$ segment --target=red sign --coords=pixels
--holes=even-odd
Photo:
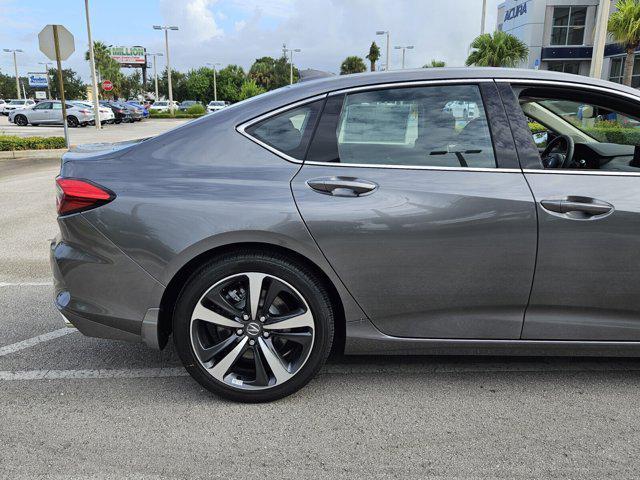
[[[102,86],[103,90],[108,91],[114,90],[113,89],[113,84],[112,82],[108,80],[104,80],[102,83]]]

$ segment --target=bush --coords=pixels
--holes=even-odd
[[[205,107],[203,105],[199,104],[195,104],[187,108],[186,113],[194,115],[198,114],[199,115],[203,115],[206,111]]]
[[[540,124],[541,123],[533,122],[529,122],[528,125],[530,129],[532,134],[542,133],[547,131],[547,128]]]
[[[0,135],[0,151],[29,150],[54,149],[66,148],[65,139],[62,137],[24,137]]]
[[[196,118],[200,117],[205,113],[199,114],[194,114],[183,112],[175,111],[173,117],[170,112],[157,112],[150,110],[150,118],[166,119],[175,118]]]

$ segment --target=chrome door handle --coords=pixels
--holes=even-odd
[[[351,177],[339,177],[323,177],[311,179],[306,182],[309,187],[318,192],[335,196],[348,197],[357,197],[371,193],[376,190],[378,186],[376,183]]]
[[[591,217],[606,215],[614,210],[613,205],[603,201],[587,197],[581,197],[571,196],[566,198],[557,200],[542,200],[540,203],[543,208],[549,211],[565,215],[569,214],[582,213],[584,216]]]

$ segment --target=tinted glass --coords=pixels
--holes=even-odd
[[[567,26],[569,23],[569,19],[570,7],[555,7],[553,14],[553,26]]]
[[[339,114],[331,110],[328,102],[317,135],[320,139],[312,145],[308,161],[330,161],[355,164],[419,166],[468,167],[492,168],[496,166],[491,138],[479,88],[474,85],[443,86],[391,89],[349,94],[344,98]],[[326,115],[337,117],[333,133],[326,126],[332,122],[324,120]]]
[[[281,152],[298,159],[303,159],[311,133],[314,127],[315,121],[324,101],[318,101],[296,108],[287,111],[269,118],[250,127],[246,130],[248,134],[267,144]]]
[[[582,45],[584,37],[584,27],[571,27],[568,31],[567,45]]]
[[[51,105],[52,106],[51,102],[46,102],[38,104],[34,108],[34,110],[40,110],[51,109]]]

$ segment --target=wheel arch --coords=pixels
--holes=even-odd
[[[332,304],[335,310],[335,325],[334,342],[331,353],[340,353],[344,351],[346,325],[346,320],[344,304],[338,289],[329,275],[315,262],[304,255],[288,247],[269,243],[257,242],[240,242],[221,245],[204,251],[192,258],[176,271],[168,282],[160,301],[160,306],[158,314],[157,325],[158,344],[161,349],[165,347],[172,332],[172,316],[178,298],[185,282],[201,265],[222,255],[240,251],[256,252],[270,254],[282,254],[312,271],[323,283],[329,293]]]

